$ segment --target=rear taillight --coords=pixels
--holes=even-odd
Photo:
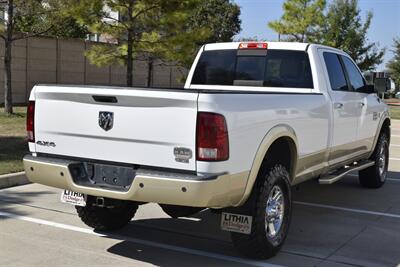
[[[27,110],[27,124],[26,122],[27,134],[28,142],[35,142],[34,131],[34,118],[35,106],[35,102],[33,101],[29,101],[28,107]]]
[[[229,159],[229,149],[228,132],[226,123],[225,119],[223,115],[213,113],[205,112],[199,112],[197,119],[197,160],[204,161],[221,161]]]

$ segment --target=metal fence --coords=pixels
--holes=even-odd
[[[40,38],[30,38],[25,40],[21,40],[14,42],[12,54],[12,74],[13,102],[18,104],[27,103],[31,89],[36,84],[41,83],[64,84],[101,85],[124,86],[126,81],[126,68],[118,65],[105,66],[100,68],[90,64],[89,60],[84,56],[84,52],[94,43],[89,41],[70,39]],[[182,87],[183,85],[179,80],[179,78],[186,75],[186,71],[176,67],[166,66],[155,64],[153,68],[151,86],[156,87]],[[133,72],[134,86],[147,86],[147,72],[148,66],[147,62],[141,61],[135,61]],[[4,43],[0,42],[0,55],[2,59],[0,62],[0,104],[4,103],[4,68],[3,63],[4,47]]]

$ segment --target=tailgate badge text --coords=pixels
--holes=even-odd
[[[175,160],[178,162],[185,163],[189,163],[189,159],[193,158],[192,157],[192,150],[188,148],[180,147],[176,147],[174,148],[174,152]]]

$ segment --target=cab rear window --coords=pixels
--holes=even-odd
[[[206,85],[246,85],[270,87],[312,88],[313,84],[311,71],[308,54],[302,51],[278,50],[268,50],[263,55],[238,53],[238,50],[212,50],[203,52],[196,67],[191,84]]]

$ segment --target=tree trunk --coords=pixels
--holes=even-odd
[[[147,87],[151,87],[152,83],[153,67],[153,58],[149,58],[148,64],[147,75]]]
[[[126,72],[127,85],[128,87],[132,87],[133,85],[133,45],[133,37],[131,32],[129,30],[127,41],[128,41],[127,46],[128,46],[127,53],[127,74]]]
[[[5,111],[8,115],[13,113],[12,91],[11,68],[11,63],[12,59],[11,55],[12,49],[13,18],[14,12],[13,0],[9,0],[7,9],[8,17],[6,23],[5,49],[4,54],[4,81]]]
[[[5,112],[9,114],[13,114],[12,92],[11,75],[11,55],[12,43],[8,41],[5,42],[4,64],[4,80],[5,100]]]
[[[128,29],[127,40],[127,65],[126,82],[128,87],[132,87],[133,85],[133,17],[132,19],[133,13],[133,9],[134,1],[129,1],[128,8],[128,16],[130,23],[130,29]]]

